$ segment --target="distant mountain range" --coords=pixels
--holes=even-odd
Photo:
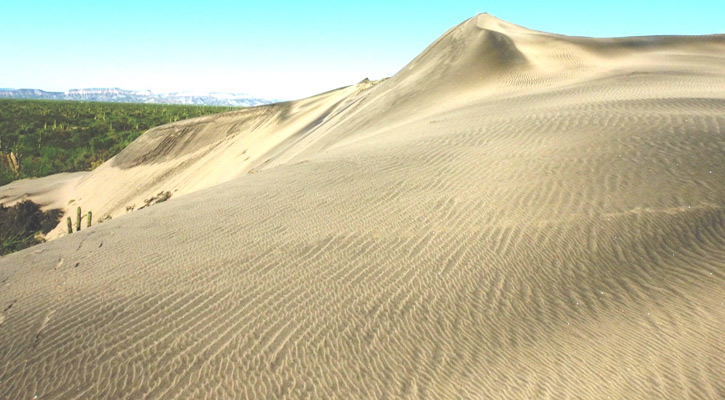
[[[227,106],[246,107],[272,103],[273,101],[242,94],[210,92],[188,92],[166,93],[154,93],[148,90],[127,90],[116,88],[98,88],[74,89],[64,92],[53,92],[36,89],[18,89],[0,88],[0,98],[28,99],[85,101],[135,103],[177,104],[194,105]]]

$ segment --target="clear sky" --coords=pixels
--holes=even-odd
[[[480,12],[488,12],[504,20],[533,29],[563,34],[601,37],[662,34],[700,34],[725,33],[725,5],[722,0],[691,0],[684,2],[667,0],[549,1],[520,0],[438,1],[264,1],[106,0],[80,1],[0,0],[0,87],[27,88],[62,91],[72,88],[99,87],[118,87],[126,89],[149,89],[156,92],[187,91],[240,92],[275,99],[299,98],[358,82],[366,77],[377,79],[394,74],[449,28]]]

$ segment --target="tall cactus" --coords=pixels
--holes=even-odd
[[[73,232],[72,226],[72,222],[70,217],[67,217],[67,226],[68,234],[72,234]]]
[[[77,210],[77,216],[76,227],[76,231],[80,231],[81,229],[81,207],[78,207]]]
[[[91,227],[92,223],[92,213],[93,212],[89,211],[87,217],[87,227]]]

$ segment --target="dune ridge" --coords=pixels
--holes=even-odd
[[[179,122],[151,130],[109,162],[63,187],[61,198],[115,219],[0,259],[0,398],[380,398],[719,399],[725,397],[725,208],[725,36],[593,39],[536,32],[482,13],[451,29],[396,75],[376,83],[364,82],[307,99]],[[125,207],[161,190],[175,191],[170,201],[125,215]]]

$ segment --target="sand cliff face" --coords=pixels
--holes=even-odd
[[[725,37],[574,38],[533,31],[481,14],[451,29],[396,75],[377,84],[364,83],[303,100],[175,123],[151,130],[105,165],[65,186],[63,197],[114,220],[0,259],[0,396],[10,398],[402,398],[710,398],[725,398],[725,210]],[[126,208],[163,189],[175,192],[171,201],[122,216]]]

